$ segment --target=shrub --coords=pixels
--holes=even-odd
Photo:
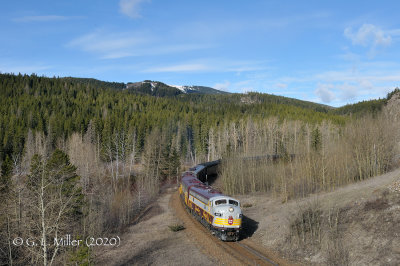
[[[183,225],[179,224],[174,224],[176,225],[171,225],[167,226],[169,227],[171,231],[176,232],[186,229],[185,228]]]
[[[300,242],[306,243],[309,242],[313,244],[321,242],[321,229],[323,213],[319,206],[315,205],[316,206],[310,206],[304,210],[300,210],[298,214],[292,222],[290,227],[291,229],[292,235],[296,236]]]

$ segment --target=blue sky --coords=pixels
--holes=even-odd
[[[126,0],[104,1],[83,0],[55,1],[46,0],[26,1],[8,1],[2,3],[0,22],[0,71],[4,73],[34,73],[47,76],[62,76],[89,77],[109,81],[128,82],[149,79],[176,85],[202,85],[233,92],[255,91],[280,95],[337,106],[369,99],[383,97],[400,84],[400,1],[204,1]]]

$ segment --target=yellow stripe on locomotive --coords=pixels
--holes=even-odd
[[[213,223],[218,226],[241,226],[242,220],[241,218],[237,219],[233,219],[233,223],[229,223],[229,219],[217,218],[214,219],[214,216],[206,210],[197,205],[193,200],[195,199],[199,200],[198,199],[192,196],[190,197],[189,198],[189,208],[193,209],[192,204],[194,207],[194,211],[201,215],[202,212],[202,216],[209,224]],[[185,202],[187,202],[187,198],[185,194]],[[209,203],[205,206],[209,207]]]
[[[214,224],[218,225],[229,226],[240,226],[242,222],[242,219],[233,219],[233,223],[231,224],[229,224],[229,219],[217,218],[214,220]]]
[[[242,222],[242,214],[239,201],[223,194],[209,186],[202,183],[198,178],[196,171],[183,173],[181,183],[179,187],[179,192],[183,202],[195,217],[199,221],[210,229],[213,235],[215,235],[223,241],[238,241]]]

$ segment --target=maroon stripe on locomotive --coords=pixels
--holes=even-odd
[[[193,212],[197,213],[200,217],[204,217],[207,222],[212,224],[213,220],[214,217],[207,212],[208,211],[203,210],[200,206],[196,205],[196,203],[190,202],[190,204],[189,208],[192,209]]]
[[[206,185],[199,180],[195,176],[193,172],[188,171],[184,173],[182,178],[181,181],[188,189],[188,191],[191,190],[195,191],[197,193],[208,200],[213,197],[218,196],[224,196],[220,191],[216,190],[210,186]]]
[[[198,184],[202,184],[202,182],[196,178],[194,174],[191,172],[185,172],[181,180],[182,184],[187,188],[188,195],[186,204],[189,206],[189,200],[190,190],[195,186]]]
[[[189,189],[189,188],[198,184],[201,184],[201,181],[196,178],[196,177],[188,175],[189,176],[183,176],[181,181],[183,185]]]
[[[213,197],[220,196],[224,196],[220,191],[216,190],[209,186],[203,185],[196,185],[192,187],[191,190],[197,193],[208,200]]]

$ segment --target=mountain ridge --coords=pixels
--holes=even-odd
[[[200,94],[230,94],[229,92],[221,91],[210,87],[204,86],[190,85],[192,86],[186,85],[170,85],[159,81],[143,80],[145,81],[133,82],[128,82],[125,87],[126,90],[133,92],[148,94],[155,96],[175,96],[181,94],[199,93]]]
[[[99,89],[109,89],[117,91],[125,91],[131,93],[161,97],[175,97],[197,101],[203,98],[210,100],[216,104],[221,101],[241,103],[245,105],[262,103],[285,104],[292,105],[326,113],[328,112],[339,115],[354,115],[359,116],[365,113],[378,113],[394,93],[398,93],[399,89],[397,88],[386,97],[381,99],[376,99],[358,102],[338,107],[333,107],[328,105],[282,96],[272,94],[252,92],[246,93],[233,93],[217,90],[211,87],[194,85],[171,85],[158,81],[145,80],[138,82],[116,82],[104,81],[93,78],[75,77],[65,76],[67,77],[53,77],[39,76],[35,74],[27,75],[8,73],[1,73],[1,76],[8,76],[21,77],[27,79],[36,77],[40,79],[46,78],[62,80],[65,84],[70,83],[82,84],[86,86],[93,86]],[[33,85],[28,83],[26,86]]]

